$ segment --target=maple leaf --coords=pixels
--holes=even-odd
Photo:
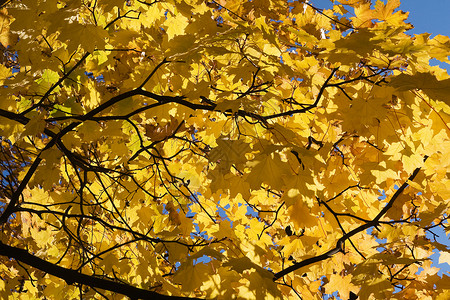
[[[349,296],[351,292],[357,293],[358,292],[358,288],[351,283],[352,277],[351,275],[345,276],[343,277],[337,274],[332,274],[334,275],[331,275],[328,283],[324,286],[327,291],[328,294],[332,294],[333,292],[338,291],[339,295],[342,299],[349,299]]]
[[[252,189],[259,189],[262,183],[269,183],[273,189],[279,189],[283,186],[283,182],[282,178],[287,175],[288,169],[284,167],[285,163],[284,164],[276,153],[272,153],[272,155],[262,154],[260,156],[256,157],[254,161],[249,162],[248,165],[252,167],[252,170],[247,179]]]
[[[9,46],[10,42],[10,30],[9,32],[10,17],[8,16],[8,12],[6,8],[2,8],[0,12],[0,42],[5,48]]]
[[[434,99],[440,99],[448,104],[450,101],[446,96],[450,91],[450,79],[442,80],[438,80],[436,77],[429,73],[420,72],[413,75],[401,74],[391,80],[391,85],[401,90],[407,90],[420,89]]]
[[[218,139],[217,138],[216,142],[218,146],[212,149],[209,154],[208,159],[212,162],[217,162],[222,173],[229,173],[230,168],[233,164],[239,166],[243,164],[247,161],[245,155],[247,153],[251,151],[249,144],[243,142],[239,140],[237,141],[233,141],[226,137],[222,137]]]
[[[185,16],[180,13],[176,13],[174,17],[168,17],[165,23],[164,23],[167,27],[167,31],[168,39],[170,40],[174,37],[178,35],[182,35],[184,32],[185,27],[188,25],[188,20]]]

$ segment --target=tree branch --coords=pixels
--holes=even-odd
[[[415,169],[413,173],[409,177],[396,192],[391,198],[387,205],[381,210],[373,220],[356,228],[345,234],[338,240],[335,247],[331,249],[327,252],[317,256],[310,258],[304,260],[296,263],[281,271],[275,274],[273,279],[274,281],[296,270],[308,265],[330,258],[336,253],[344,251],[344,242],[349,239],[353,236],[363,231],[380,224],[380,220],[394,204],[395,200],[399,197],[409,184],[408,185],[408,181],[412,181],[417,175],[421,169],[421,167]],[[425,162],[429,156],[424,156],[424,160]]]
[[[102,289],[121,294],[129,297],[132,299],[200,299],[198,298],[193,298],[174,296],[162,295],[155,292],[139,288],[126,284],[114,281],[110,279],[104,279],[80,273],[74,270],[65,268],[49,262],[42,259],[29,253],[25,250],[7,245],[0,242],[0,255],[3,255],[29,265],[40,270],[64,280],[69,284],[79,283],[90,287]]]

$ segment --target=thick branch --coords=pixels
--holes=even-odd
[[[3,255],[29,265],[40,270],[64,280],[69,284],[77,283],[88,286],[93,288],[97,288],[106,290],[125,295],[133,299],[199,299],[197,298],[192,298],[162,295],[155,292],[139,288],[119,282],[108,279],[104,279],[80,273],[74,270],[65,268],[49,262],[42,259],[29,253],[25,250],[7,245],[0,242],[0,255]]]

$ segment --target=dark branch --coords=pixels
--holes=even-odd
[[[408,181],[412,181],[417,175],[421,169],[420,167],[415,169],[413,173],[409,177],[407,181],[402,184],[402,185],[391,198],[387,205],[381,210],[373,220],[356,228],[345,234],[337,241],[336,246],[325,253],[302,261],[294,264],[283,270],[275,274],[273,279],[274,281],[296,270],[309,265],[332,257],[336,253],[344,251],[344,242],[349,239],[353,236],[363,231],[380,224],[380,220],[394,204],[395,200],[399,197],[409,184],[408,185]],[[429,156],[424,156],[424,160],[425,162]]]
[[[74,270],[65,268],[49,262],[42,259],[29,253],[25,250],[7,245],[0,242],[0,255],[9,257],[43,271],[64,280],[69,284],[77,283],[95,288],[102,289],[125,295],[133,299],[199,299],[197,298],[192,298],[162,295],[155,292],[139,288],[109,279],[105,279],[80,273]]]

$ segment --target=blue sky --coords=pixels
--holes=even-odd
[[[450,0],[430,0],[426,1],[420,0],[402,0],[400,7],[401,10],[410,12],[408,20],[416,27],[410,32],[417,33],[421,33],[426,32],[430,33],[434,36],[440,34],[450,36],[450,20],[449,16],[450,10]]]

